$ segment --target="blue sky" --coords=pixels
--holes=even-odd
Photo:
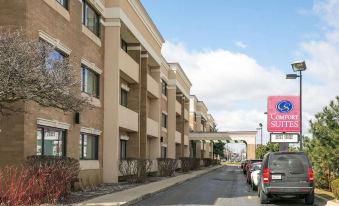
[[[259,64],[269,67],[276,67],[287,70],[291,69],[289,63],[295,59],[294,51],[298,48],[300,42],[307,39],[317,37],[320,24],[319,18],[309,12],[313,6],[313,1],[307,0],[286,0],[282,1],[262,0],[258,1],[250,0],[214,0],[210,1],[202,0],[163,0],[159,1],[149,0],[142,0],[145,7],[156,24],[158,28],[166,40],[184,42],[189,50],[217,49],[221,48],[237,52],[245,53],[255,58]],[[235,42],[243,42],[248,47],[244,48],[236,46]]]
[[[308,68],[304,73],[303,96],[303,131],[309,132],[309,120],[326,105],[339,94],[339,0],[244,0],[141,0],[144,6],[162,34],[166,41],[162,50],[164,57],[170,62],[179,62],[193,84],[191,92],[204,102],[215,119],[220,130],[256,130],[260,121],[264,126],[264,140],[268,141],[268,134],[266,130],[266,114],[267,96],[274,95],[299,95],[299,81],[285,79],[286,73],[293,73],[290,65],[294,60],[305,59]]]

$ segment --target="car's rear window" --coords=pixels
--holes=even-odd
[[[303,154],[271,154],[269,158],[269,168],[273,171],[282,171],[280,170],[288,171],[292,174],[302,174],[307,173],[307,170],[309,166],[309,163],[307,157]]]

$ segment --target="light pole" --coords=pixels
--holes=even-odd
[[[298,61],[291,64],[291,65],[294,72],[299,72],[299,76],[298,74],[288,74],[286,75],[286,79],[295,79],[299,77],[300,81],[299,89],[300,93],[299,95],[300,99],[300,150],[302,150],[302,71],[304,71],[307,69],[305,61]]]

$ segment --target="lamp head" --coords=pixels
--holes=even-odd
[[[299,75],[295,74],[287,74],[286,77],[286,79],[295,79],[299,77]]]
[[[293,62],[291,65],[294,72],[303,71],[305,71],[307,69],[305,61],[295,61],[297,62]]]

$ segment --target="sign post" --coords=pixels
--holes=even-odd
[[[267,130],[271,133],[270,137],[270,141],[275,143],[279,143],[281,150],[288,150],[288,143],[296,143],[301,140],[298,138],[300,131],[300,101],[299,96],[268,96],[267,120]]]

